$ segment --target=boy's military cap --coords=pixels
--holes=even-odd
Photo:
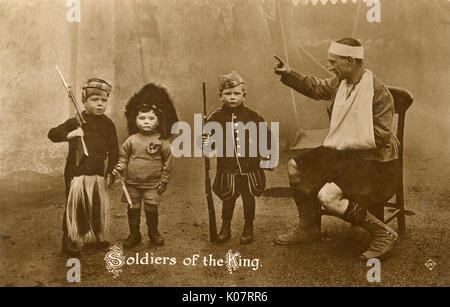
[[[233,71],[229,74],[225,75],[219,75],[219,91],[221,91],[225,89],[232,88],[240,84],[244,84],[245,83],[241,76],[235,71]]]
[[[104,80],[96,78],[92,78],[88,80],[85,83],[82,88],[84,90],[90,88],[100,89],[104,91],[109,95],[112,89],[111,85],[107,82]]]

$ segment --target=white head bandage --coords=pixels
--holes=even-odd
[[[364,57],[364,50],[363,46],[351,46],[339,43],[332,41],[330,47],[328,51],[331,55],[332,54],[345,57],[350,57],[359,59],[363,59]]]

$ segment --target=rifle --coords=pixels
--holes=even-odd
[[[62,81],[65,88],[69,95],[69,97],[73,103],[75,107],[76,111],[76,118],[79,127],[82,127],[86,122],[83,116],[80,108],[77,101],[68,85],[65,81],[64,77],[63,77],[61,72],[59,69],[58,65],[56,65],[56,68]],[[84,156],[89,156],[85,142],[83,137],[80,137],[77,142],[76,147],[76,166],[79,166],[79,164],[81,160]]]
[[[209,221],[210,241],[212,242],[216,240],[217,236],[217,230],[215,212],[214,203],[212,195],[211,182],[209,175],[210,167],[210,163],[209,158],[205,155],[205,192],[207,201]],[[202,83],[203,93],[203,114],[204,112],[203,121],[203,125],[205,124],[207,116],[206,103],[206,95],[205,82]]]
[[[131,198],[124,182],[122,176],[119,175],[117,178],[117,179],[121,184],[122,191],[123,191],[128,204],[130,208],[133,208],[133,204],[131,200]]]

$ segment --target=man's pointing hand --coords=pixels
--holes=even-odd
[[[274,56],[274,57],[278,62],[276,66],[274,68],[274,73],[281,75],[287,74],[291,72],[291,68],[287,65],[287,63],[279,57],[275,55]]]

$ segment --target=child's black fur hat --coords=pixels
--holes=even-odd
[[[138,129],[136,125],[136,118],[140,109],[144,109],[144,111],[153,110],[158,117],[159,121],[159,130],[162,139],[166,139],[172,136],[171,132],[171,128],[174,123],[178,121],[178,118],[172,101],[166,89],[152,83],[149,83],[131,97],[125,108],[125,115],[127,119],[127,126],[129,135],[137,133]]]

